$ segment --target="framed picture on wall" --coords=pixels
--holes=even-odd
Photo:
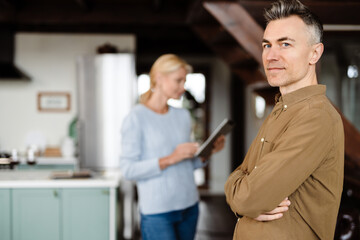
[[[71,100],[70,93],[64,92],[39,92],[37,97],[38,107],[38,111],[45,112],[63,112],[70,111],[71,104]]]

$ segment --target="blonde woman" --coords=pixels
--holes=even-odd
[[[164,54],[157,59],[150,70],[151,89],[141,96],[141,103],[136,106],[125,119],[122,128],[122,146],[121,167],[124,177],[130,180],[136,181],[137,185],[141,218],[141,230],[143,240],[189,240],[194,239],[199,211],[198,206],[199,197],[193,174],[194,169],[205,166],[206,162],[198,158],[193,157],[198,148],[198,143],[190,142],[191,120],[189,112],[185,109],[171,107],[166,103],[170,98],[179,100],[185,91],[184,86],[186,79],[186,75],[192,71],[192,67],[176,55],[170,54]],[[224,137],[222,136],[215,142],[213,153],[221,150],[224,146]]]

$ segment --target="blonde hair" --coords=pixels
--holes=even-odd
[[[149,100],[156,85],[156,81],[155,76],[159,73],[164,74],[168,74],[176,71],[181,68],[185,69],[187,73],[191,73],[192,72],[192,68],[186,61],[174,54],[164,54],[159,57],[153,64],[150,71],[149,76],[150,74],[150,88],[148,91],[141,95],[140,100],[141,103],[145,103]]]

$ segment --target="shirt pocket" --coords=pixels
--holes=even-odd
[[[262,141],[260,149],[260,153],[259,156],[258,161],[261,160],[264,156],[272,151],[274,145],[275,144],[271,142],[264,139],[264,141]]]

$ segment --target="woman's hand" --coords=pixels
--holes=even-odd
[[[282,217],[284,212],[288,211],[289,207],[288,207],[291,203],[288,199],[288,197],[287,197],[280,203],[278,207],[271,211],[260,215],[258,217],[254,218],[254,220],[261,221],[270,221],[278,219]]]
[[[211,155],[217,152],[218,152],[224,148],[225,142],[225,137],[226,136],[222,135],[218,137],[213,144],[213,148],[211,153],[212,154],[206,157],[201,157],[202,162],[204,162],[211,157]]]
[[[223,135],[219,136],[216,140],[213,145],[212,154],[216,153],[217,152],[218,152],[224,148],[225,142],[225,137],[226,136]]]
[[[161,169],[165,169],[167,167],[171,165],[173,165],[185,159],[194,157],[194,155],[198,149],[200,144],[196,143],[192,143],[188,142],[190,143],[185,143],[177,145],[177,146],[172,154],[166,157],[160,158],[159,162],[160,166]]]
[[[199,148],[199,144],[197,143],[184,143],[178,145],[172,154],[174,162],[176,163],[181,161],[184,159],[188,158],[192,158],[198,149]]]

